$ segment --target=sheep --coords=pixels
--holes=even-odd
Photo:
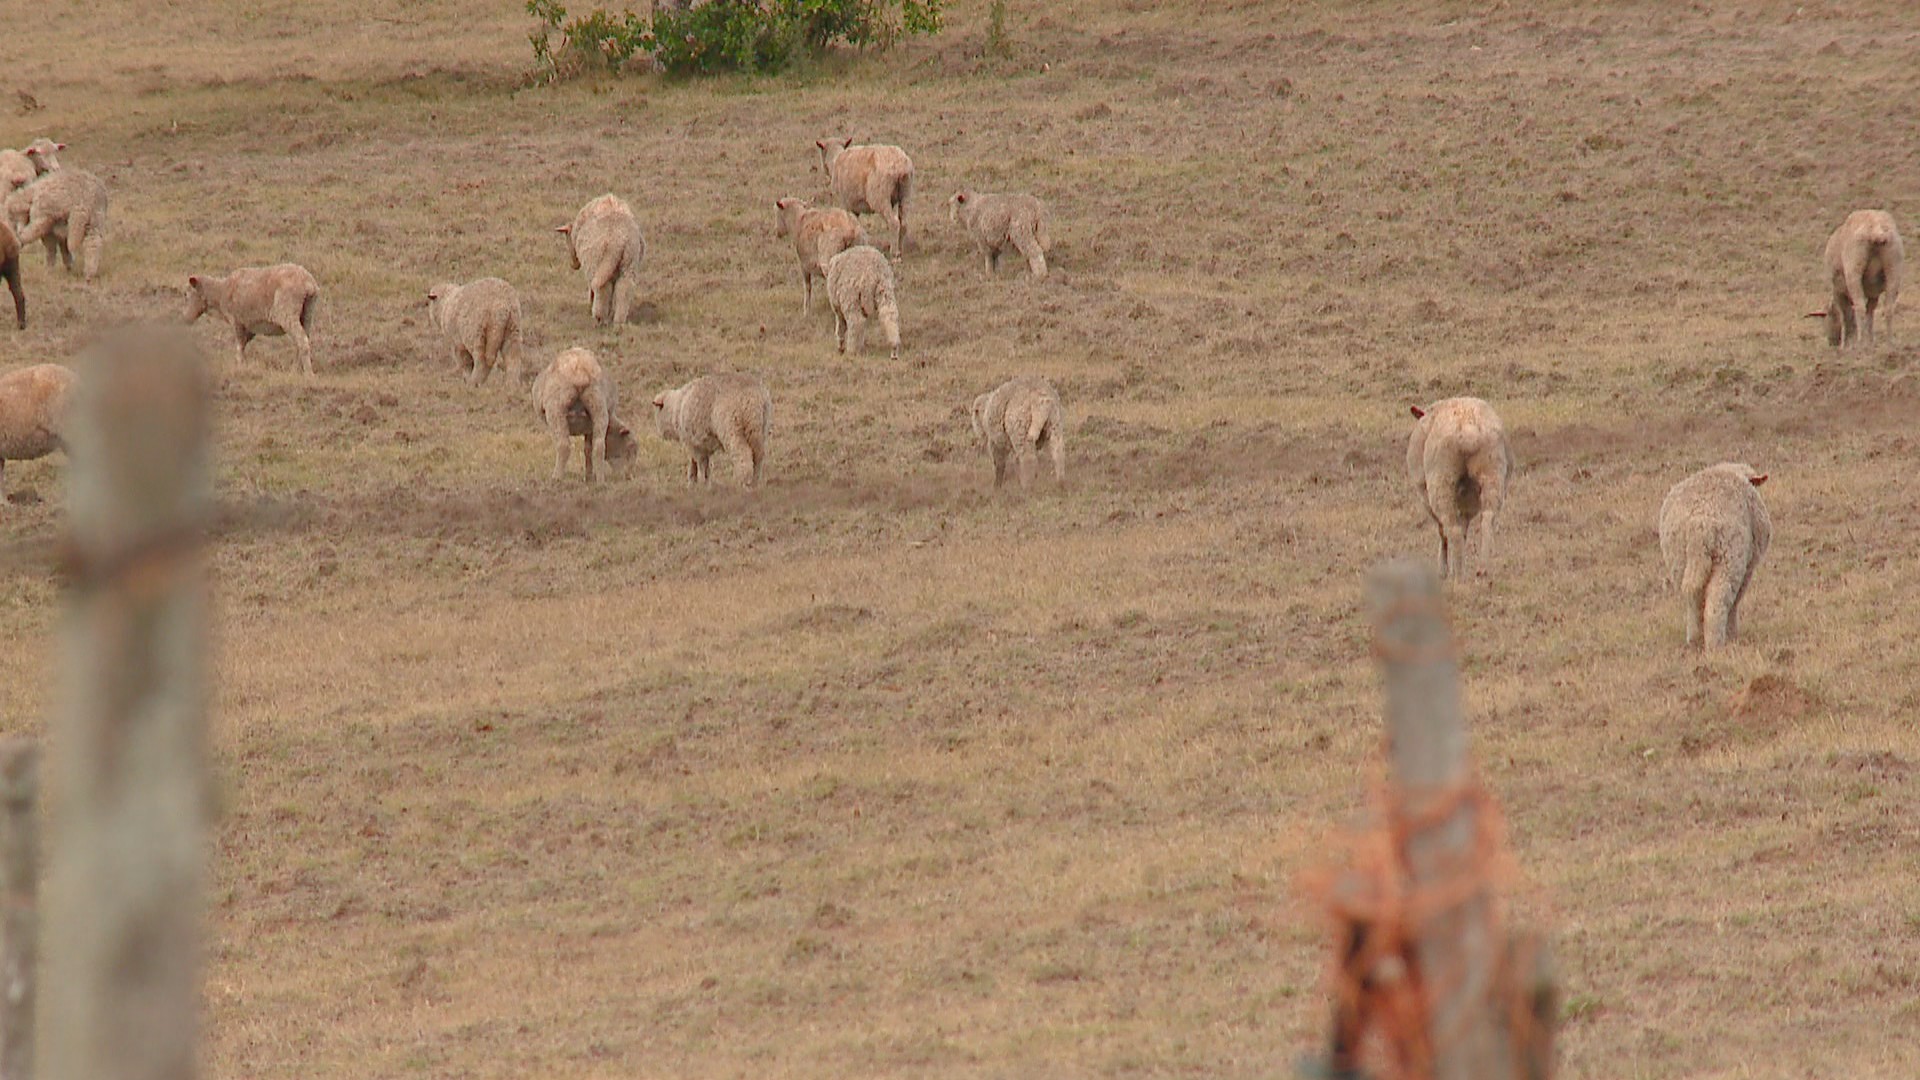
[[[1417,406],[1410,407],[1416,422],[1407,447],[1407,473],[1439,535],[1440,576],[1459,579],[1465,575],[1468,531],[1476,517],[1481,521],[1481,558],[1490,560],[1493,554],[1495,523],[1504,502],[1512,467],[1512,458],[1503,424],[1486,401],[1462,396],[1438,401],[1424,410]]]
[[[1658,522],[1660,545],[1670,586],[1677,583],[1686,606],[1686,645],[1718,648],[1737,637],[1739,605],[1770,542],[1772,522],[1757,489],[1768,478],[1744,463],[1723,463],[1701,470],[1670,488],[1660,508]]]
[[[44,244],[49,268],[54,265],[56,252],[63,256],[69,273],[74,269],[74,249],[81,251],[84,280],[90,285],[96,277],[108,222],[108,195],[105,183],[88,171],[62,168],[48,173],[14,193],[8,204],[9,213],[19,222],[18,199],[25,196],[25,227],[17,237],[23,246],[38,241]]]
[[[747,488],[757,487],[762,479],[771,424],[771,402],[768,390],[760,380],[747,374],[721,374],[700,377],[678,388],[654,396],[656,430],[662,438],[684,444],[689,454],[687,478],[690,485],[710,480],[710,458],[716,451],[725,451],[734,463],[736,478]]]
[[[878,213],[895,231],[895,254],[900,256],[912,248],[906,217],[913,181],[913,165],[907,154],[899,146],[877,144],[855,146],[851,137],[841,140],[819,140],[815,143],[834,198],[842,208],[855,213]]]
[[[572,269],[583,270],[588,283],[590,306],[595,323],[627,323],[631,300],[646,247],[637,219],[628,203],[610,193],[585,203],[572,223],[554,230],[567,236]]]
[[[617,478],[638,455],[638,445],[629,426],[619,418],[616,386],[591,350],[577,346],[559,353],[534,381],[531,393],[538,415],[553,439],[555,459],[552,478],[557,481],[564,478],[573,436],[585,437],[585,478],[591,484],[602,470]]]
[[[1886,333],[1891,336],[1894,310],[1899,294],[1904,253],[1903,244],[1891,214],[1876,210],[1862,210],[1851,213],[1827,241],[1824,257],[1833,292],[1827,309],[1808,316],[1826,318],[1829,345],[1843,349],[1848,342],[1858,343],[1863,328],[1866,342],[1871,346],[1874,336],[1873,319],[1877,307],[1884,316]]]
[[[314,276],[298,264],[285,263],[262,268],[242,267],[223,277],[190,275],[185,320],[189,325],[209,311],[228,319],[236,338],[235,367],[243,366],[246,346],[256,336],[290,336],[297,348],[303,370],[310,379],[315,374],[312,360],[311,335],[320,289]]]
[[[0,277],[5,279],[13,297],[18,328],[23,330],[27,327],[26,312],[26,300],[22,284],[21,259],[21,249],[13,230],[5,223],[0,221]]]
[[[895,361],[899,358],[900,338],[896,283],[892,269],[886,257],[875,247],[860,245],[848,249],[827,260],[826,291],[836,318],[837,351],[845,354],[851,337],[853,350],[859,352],[864,346],[866,318],[879,318]]]
[[[508,360],[511,373],[524,384],[526,376],[522,347],[522,304],[512,285],[494,276],[463,284],[439,283],[427,292],[428,319],[433,329],[440,331],[450,349],[452,365],[476,387],[484,383],[497,363]]]
[[[854,246],[869,245],[868,235],[851,213],[837,208],[816,208],[807,202],[796,198],[783,198],[776,201],[776,238],[792,237],[803,280],[803,313],[811,311],[815,277],[824,279],[826,262],[840,252]]]
[[[1037,198],[1023,194],[995,194],[961,190],[949,198],[950,219],[963,228],[984,260],[989,277],[996,271],[999,258],[1006,248],[1013,247],[1025,258],[1034,277],[1043,279],[1047,274],[1046,250],[1050,247],[1045,208]]]
[[[1020,487],[1030,488],[1039,451],[1044,448],[1050,457],[1056,482],[1065,482],[1064,414],[1058,394],[1050,383],[1039,377],[1025,376],[1011,379],[994,390],[976,397],[971,405],[971,425],[975,437],[983,443],[993,462],[995,488],[1002,487],[1007,477],[1010,457],[1016,460]]]
[[[37,138],[23,150],[0,149],[0,192],[7,192],[30,183],[39,176],[60,169],[56,152],[65,149],[66,144],[54,142],[45,138]]]
[[[38,364],[0,375],[0,507],[5,505],[4,462],[36,459],[66,448],[63,438],[66,417],[76,379],[70,369],[54,364]]]

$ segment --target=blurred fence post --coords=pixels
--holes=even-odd
[[[190,1080],[197,1070],[202,899],[209,798],[204,763],[206,598],[199,551],[208,503],[207,401],[201,358],[183,333],[156,327],[128,327],[108,333],[83,356],[68,426],[70,522],[65,556],[70,592],[64,639],[62,701],[50,733],[50,769],[58,804],[51,815],[42,997],[47,1018],[41,1075],[52,1080]]]
[[[1334,884],[1327,897],[1341,921],[1336,944],[1341,983],[1329,1061],[1315,1075],[1357,1078],[1368,1038],[1385,1042],[1396,1077],[1442,1080],[1546,1080],[1552,1073],[1551,1030],[1557,1003],[1543,943],[1509,930],[1500,894],[1499,866],[1505,858],[1497,805],[1478,783],[1471,765],[1459,688],[1457,655],[1438,577],[1425,561],[1401,560],[1378,566],[1367,579],[1366,600],[1385,681],[1388,779],[1364,859]]]
[[[35,1006],[38,949],[37,898],[39,863],[39,745],[23,737],[0,740],[0,903],[5,905],[0,914],[0,1080],[29,1080],[33,1077]]]

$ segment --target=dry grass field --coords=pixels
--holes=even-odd
[[[1324,1029],[1322,926],[1295,886],[1358,806],[1381,723],[1359,585],[1377,558],[1435,548],[1402,475],[1408,404],[1473,393],[1502,411],[1519,461],[1500,548],[1484,577],[1452,590],[1477,751],[1555,936],[1568,999],[1561,1055],[1570,1078],[1920,1076],[1920,479],[1920,316],[1878,349],[1833,353],[1805,312],[1825,305],[1819,250],[1847,210],[1883,206],[1920,234],[1920,12],[1903,3],[1012,3],[1013,58],[983,60],[984,0],[956,2],[945,35],[776,79],[677,84],[643,76],[525,89],[528,22],[517,0],[41,3],[9,11],[0,146],[51,133],[113,187],[113,232],[92,290],[26,256],[32,328],[0,327],[0,367],[73,357],[101,321],[179,312],[186,274],[293,259],[323,283],[313,383],[284,339],[261,339],[221,390],[216,759],[221,794],[207,985],[210,1074],[236,1077],[1285,1076]],[[811,140],[835,133],[903,143],[916,157],[918,250],[901,265],[905,356],[835,356],[825,308],[802,317],[790,246],[772,237],[774,199],[822,192]],[[492,273],[523,290],[537,360],[575,343],[601,351],[645,440],[636,475],[619,484],[549,483],[549,447],[522,389],[457,382],[425,325],[425,289]],[[1669,484],[1720,459],[1767,469],[1776,538],[1743,611],[1744,642],[1710,657],[1684,651],[1679,601],[1663,592],[1653,516]],[[653,392],[723,367],[759,371],[774,392],[776,433],[766,489],[687,491],[680,450],[650,436]],[[995,495],[964,416],[971,396],[1020,371],[1050,375],[1070,412],[1069,486]],[[58,589],[45,564],[18,556],[0,572],[0,714],[8,731],[38,731],[50,701]],[[597,329],[555,227],[606,189],[633,202],[650,243],[635,320]],[[960,185],[1039,193],[1054,208],[1054,276],[985,278],[943,208]],[[63,461],[11,465],[0,543],[20,553],[59,532]],[[200,324],[211,358],[227,363],[226,330]]]

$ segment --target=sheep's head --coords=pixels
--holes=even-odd
[[[657,434],[670,441],[677,441],[678,437],[673,418],[677,411],[680,390],[669,390],[656,395],[652,400],[656,430]]]
[[[205,279],[198,275],[188,277],[187,302],[184,321],[190,325],[209,309],[209,305],[205,292]]]
[[[822,169],[830,174],[833,162],[848,148],[853,144],[853,139],[849,137],[843,140],[832,139],[816,140],[815,144],[820,156]]]
[[[60,167],[57,158],[57,152],[66,148],[66,144],[54,142],[45,138],[37,138],[24,150],[24,154],[34,166],[37,173],[43,174],[56,170]]]
[[[963,189],[950,197],[948,201],[950,220],[956,224],[961,223],[963,213],[967,211],[975,196],[973,192]]]
[[[976,439],[984,442],[987,438],[986,411],[989,398],[989,394],[981,394],[973,400],[970,410],[971,428]]]
[[[638,458],[639,448],[630,426],[623,422],[616,421],[609,424],[605,441],[605,458],[611,474],[617,478],[624,477],[632,463]]]
[[[452,283],[441,283],[428,290],[425,298],[430,326],[437,330],[445,328],[444,306],[456,289]]]
[[[1741,463],[1724,463],[1721,468],[1731,471],[1745,479],[1755,488],[1761,485],[1768,479],[1768,474],[1760,473],[1742,461]]]
[[[789,197],[776,200],[776,238],[786,238],[794,229],[794,224],[799,214],[809,207],[804,201]]]
[[[574,241],[572,225],[563,225],[554,230],[566,236],[572,270],[579,270],[581,266],[578,255],[577,247]]]

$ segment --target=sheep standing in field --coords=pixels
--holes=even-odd
[[[1885,331],[1891,336],[1893,316],[1900,289],[1904,248],[1892,216],[1878,209],[1852,212],[1828,240],[1824,257],[1833,292],[1827,311],[1813,313],[1826,318],[1829,344],[1840,349],[1859,340],[1863,329],[1867,344],[1872,345],[1874,334],[1873,322],[1876,309],[1883,315]]]
[[[832,257],[827,263],[826,292],[836,318],[836,336],[838,352],[846,353],[851,338],[853,351],[858,352],[864,347],[866,319],[878,317],[890,347],[892,360],[899,359],[900,337],[896,284],[892,268],[885,255],[874,247],[862,245],[850,248]]]
[[[64,425],[76,378],[70,370],[55,364],[42,364],[15,370],[0,377],[0,508],[5,506],[4,467],[7,460],[30,460],[45,456],[57,449],[64,450]]]
[[[592,484],[602,471],[618,476],[638,454],[638,447],[629,426],[618,417],[617,388],[591,349],[575,347],[561,352],[534,381],[532,395],[538,414],[553,439],[555,458],[552,479],[563,480],[573,437],[585,438],[585,479]]]
[[[1056,482],[1065,483],[1064,414],[1058,394],[1049,382],[1039,377],[1025,376],[1011,379],[994,390],[975,398],[971,407],[971,424],[975,437],[983,442],[993,463],[995,488],[1005,484],[1010,458],[1015,462],[1021,488],[1030,488],[1039,452],[1043,449],[1049,454]]]
[[[26,329],[26,301],[23,289],[21,265],[21,249],[17,239],[9,225],[0,221],[0,278],[4,278],[11,292],[14,302],[18,329]]]
[[[67,145],[39,137],[23,150],[0,149],[0,193],[7,192],[30,183],[39,176],[59,169],[57,153]]]
[[[522,349],[522,306],[517,293],[510,284],[496,277],[486,277],[464,285],[440,283],[427,292],[429,323],[441,333],[450,349],[452,365],[476,387],[484,383],[497,363],[506,360],[514,377],[524,380],[526,375]]]
[[[612,194],[605,194],[585,204],[572,223],[555,230],[567,236],[572,269],[582,270],[588,282],[590,306],[595,323],[625,324],[628,320],[632,296],[646,248],[639,224],[629,204]]]
[[[1503,425],[1491,407],[1482,399],[1461,397],[1442,400],[1424,410],[1414,405],[1410,410],[1417,421],[1409,441],[1407,472],[1440,536],[1441,577],[1464,577],[1469,529],[1476,518],[1481,521],[1481,559],[1491,560],[1496,520],[1503,505],[1512,467],[1512,458]]]
[[[777,218],[776,238],[792,237],[803,280],[803,313],[811,310],[815,277],[825,279],[827,261],[850,247],[870,244],[866,233],[852,213],[836,208],[816,208],[798,198],[783,198],[776,201]]]
[[[950,219],[964,230],[983,259],[989,277],[996,271],[999,258],[1008,247],[1014,248],[1025,258],[1034,277],[1043,279],[1047,273],[1046,251],[1050,246],[1044,205],[1032,195],[983,193],[963,189],[949,199]]]
[[[653,399],[657,432],[665,439],[683,444],[689,453],[688,484],[709,481],[711,456],[717,451],[725,451],[733,461],[737,479],[748,489],[761,484],[771,423],[771,401],[768,391],[758,378],[743,374],[725,374],[700,377],[678,388],[663,392]]]
[[[46,174],[15,192],[8,202],[9,214],[14,214],[18,199],[24,198],[26,223],[18,238],[23,246],[38,241],[45,246],[49,268],[54,265],[56,252],[63,257],[69,273],[74,269],[74,250],[81,252],[84,281],[91,285],[97,275],[108,222],[108,195],[105,183],[88,171],[61,168]]]
[[[261,268],[242,267],[223,277],[195,275],[188,278],[188,303],[185,320],[189,325],[209,311],[228,320],[236,338],[235,368],[243,366],[246,346],[256,336],[290,336],[297,348],[304,374],[313,378],[311,335],[320,290],[315,277],[300,265],[288,263]]]
[[[911,246],[907,222],[907,211],[912,189],[914,170],[909,156],[898,146],[876,144],[855,146],[851,137],[844,140],[817,140],[815,144],[833,196],[840,206],[853,213],[878,213],[895,231],[895,255],[904,254]]]
[[[1699,471],[1671,488],[1660,507],[1658,525],[1661,549],[1670,584],[1678,584],[1686,607],[1686,641],[1689,646],[1719,647],[1737,637],[1738,607],[1771,540],[1771,518],[1756,489],[1768,478],[1743,463],[1723,463]]]

